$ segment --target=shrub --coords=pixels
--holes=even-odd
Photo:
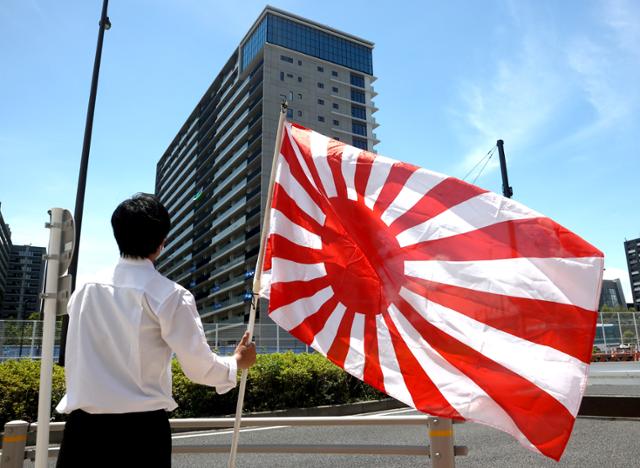
[[[319,354],[296,354],[288,352],[279,354],[259,355],[256,364],[249,370],[244,406],[245,412],[264,411],[345,403],[384,398],[383,394],[351,376]],[[39,361],[23,360],[11,360],[0,364],[0,427],[10,420],[19,419],[35,421],[37,417],[40,365]],[[237,388],[221,396],[209,387],[193,383],[184,375],[178,362],[174,360],[172,364],[173,378],[173,396],[179,406],[171,416],[176,418],[220,416],[234,414],[238,392]],[[52,394],[52,417],[63,419],[53,409],[64,394],[64,369],[54,365]]]

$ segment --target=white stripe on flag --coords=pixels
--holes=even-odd
[[[272,272],[271,281],[273,283],[297,281],[310,281],[314,279],[326,276],[326,271],[324,263],[306,264],[276,257],[272,257],[272,266],[270,271]]]
[[[539,452],[537,448],[533,445],[519,429],[505,410],[498,404],[480,387],[472,380],[452,365],[437,352],[418,332],[397,308],[392,303],[388,310],[390,317],[410,350],[426,373],[452,407],[464,418],[471,421],[486,424],[504,431],[515,437],[523,444],[535,452]]]
[[[573,357],[551,347],[534,343],[496,329],[449,308],[444,307],[402,287],[399,294],[426,320],[450,336],[506,368],[528,380],[563,404],[575,418],[580,405],[581,397],[579,390],[586,382],[588,365]]]
[[[467,420],[488,425],[504,431],[516,438],[524,445],[535,452],[540,452],[518,428],[509,414],[472,380],[453,366],[425,341],[413,326],[392,303],[389,307],[389,315],[409,349],[441,394],[460,415]]]
[[[372,210],[384,185],[392,167],[397,161],[382,156],[376,155],[373,161],[365,192],[365,203],[368,208]]]
[[[307,164],[303,156],[302,155],[297,143],[293,137],[291,133],[290,127],[287,133],[292,147],[302,169],[310,184],[317,190],[318,190]]]
[[[413,173],[406,182],[394,201],[390,204],[381,217],[382,221],[388,226],[410,209],[432,189],[446,178],[446,176],[420,168]]]
[[[437,260],[415,261],[405,261],[405,275],[427,280],[491,293],[574,305],[589,310],[595,310],[597,298],[592,292],[598,290],[600,280],[593,272],[600,268],[604,259],[600,257],[587,257],[583,258],[516,258],[489,260],[459,261],[441,261]]]
[[[376,317],[376,323],[378,343],[378,353],[380,366],[383,376],[384,385],[386,393],[412,407],[416,406],[408,390],[401,371],[389,331],[382,315],[378,314]]]
[[[363,379],[365,358],[364,347],[365,315],[360,313],[355,313],[351,328],[349,350],[345,359],[344,368],[345,370],[355,377],[361,380]]]
[[[542,217],[542,215],[514,201],[490,192],[486,192],[465,201],[422,223],[407,229],[396,236],[401,248],[421,242],[443,238],[465,233],[501,222],[512,220]]]
[[[317,351],[325,356],[326,356],[333,343],[337,333],[337,331],[346,311],[346,307],[342,303],[338,303],[336,307],[327,320],[322,330],[316,334],[313,341],[310,346]]]
[[[276,173],[275,180],[303,211],[311,217],[321,225],[324,225],[326,216],[305,190],[290,172],[290,167],[285,158],[281,156],[279,162]]]
[[[292,242],[304,247],[316,249],[322,249],[322,241],[320,236],[309,231],[303,227],[291,221],[286,215],[275,208],[272,208],[271,213],[270,234],[279,234]]]
[[[280,307],[270,313],[269,315],[271,319],[283,328],[288,331],[294,328],[304,321],[308,317],[317,312],[323,304],[327,302],[334,295],[333,290],[330,286],[317,292],[311,296],[299,299],[289,304]]]
[[[351,200],[357,200],[357,193],[355,189],[355,173],[358,159],[357,159],[362,150],[351,146],[345,145],[342,155],[341,170],[345,182],[347,193],[347,198]]]
[[[328,147],[328,137],[327,137],[316,132],[310,132],[310,143],[311,155],[320,179],[325,191],[327,198],[337,197],[337,193],[332,173],[329,166],[327,157]]]

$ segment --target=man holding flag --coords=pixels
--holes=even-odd
[[[74,293],[67,306],[70,319],[67,345],[66,378],[67,393],[57,407],[57,411],[69,414],[57,463],[58,467],[87,467],[142,466],[167,467],[171,466],[171,434],[167,412],[178,407],[171,395],[171,357],[174,352],[186,376],[197,383],[214,387],[222,394],[235,387],[237,370],[250,368],[256,360],[255,344],[250,343],[248,332],[243,336],[232,357],[219,357],[209,348],[192,293],[155,271],[153,263],[160,253],[170,229],[169,213],[156,197],[146,194],[139,194],[119,204],[110,220],[122,256],[117,265],[102,277],[88,282]]]

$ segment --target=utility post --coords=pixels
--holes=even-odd
[[[502,182],[503,194],[506,198],[511,198],[513,194],[513,190],[511,186],[509,186],[505,154],[504,151],[504,143],[501,139],[497,141],[497,145],[499,153],[499,158],[502,178]]]
[[[92,131],[95,106],[102,51],[104,32],[111,28],[111,23],[107,14],[108,0],[103,0],[95,58],[85,128],[75,205],[74,216],[76,231],[76,245],[74,254],[69,267],[69,272],[72,281],[71,292],[75,289],[76,282],[79,251],[86,183],[88,162],[91,144]],[[59,364],[64,366],[66,353],[66,339],[68,327],[68,315],[63,317],[62,325],[59,360]]]

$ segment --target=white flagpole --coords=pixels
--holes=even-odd
[[[252,290],[253,294],[248,325],[249,337],[250,341],[253,335],[258,296],[261,286],[261,277],[264,255],[264,249],[270,226],[270,212],[277,160],[279,156],[287,106],[287,101],[282,102],[276,135],[275,146],[265,209],[261,234],[259,252],[254,277]],[[228,468],[235,468],[240,427],[248,370],[243,368],[240,384],[237,402],[233,434],[229,459]]]

